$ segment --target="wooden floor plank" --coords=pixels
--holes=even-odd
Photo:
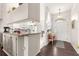
[[[60,48],[56,47],[56,43],[60,41],[56,40],[55,40],[52,45],[51,41],[47,46],[45,46],[41,49],[40,53],[37,54],[37,56],[78,56],[77,52],[76,52],[70,43],[63,41],[61,42],[64,42],[64,47],[66,48]]]

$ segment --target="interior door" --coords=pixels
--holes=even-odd
[[[55,25],[54,30],[56,34],[57,38],[57,40],[65,41],[67,36],[67,26],[66,22],[62,20],[59,20],[55,22]]]

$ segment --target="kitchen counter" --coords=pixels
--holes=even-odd
[[[39,33],[28,33],[26,34],[20,34],[17,36],[23,36],[34,35],[41,34]]]
[[[7,33],[6,31],[6,34],[9,34],[19,36],[23,36],[34,35],[41,34],[39,33],[24,33],[20,34],[14,33]]]
[[[14,56],[33,56],[37,55],[40,51],[40,33],[24,33],[20,34],[14,33],[3,33],[3,50],[7,55]],[[7,48],[7,49],[6,50],[6,48]]]

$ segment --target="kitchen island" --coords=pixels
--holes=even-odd
[[[14,56],[33,56],[37,55],[37,54],[40,50],[40,33],[32,33],[22,34],[8,33],[3,33],[3,50],[7,55]]]

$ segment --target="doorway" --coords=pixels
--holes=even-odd
[[[57,21],[56,21],[54,25],[54,29],[57,39],[57,40],[66,41],[67,35],[67,25],[65,21],[66,20],[59,20]]]

